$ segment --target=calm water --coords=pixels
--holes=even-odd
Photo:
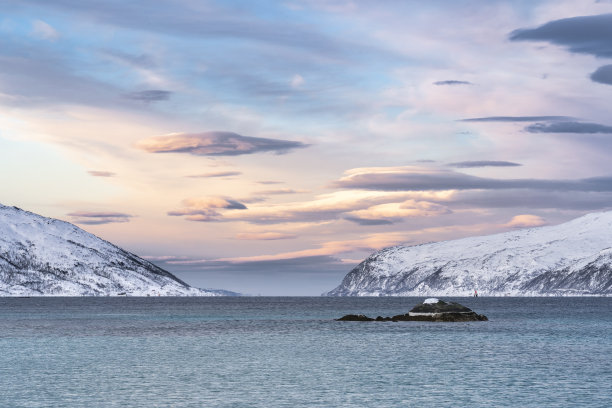
[[[32,298],[28,299],[0,298],[0,407],[412,407],[608,407],[612,406],[612,298],[480,298],[454,299],[489,317],[489,322],[457,323],[387,322],[336,322],[331,319],[350,313],[364,313],[372,316],[404,313],[423,298]]]

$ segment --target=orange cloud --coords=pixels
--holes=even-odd
[[[518,215],[513,217],[508,223],[502,225],[511,228],[526,228],[542,226],[547,224],[546,220],[541,217],[534,215],[526,214]]]

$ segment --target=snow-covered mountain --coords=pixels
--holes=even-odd
[[[193,288],[170,273],[67,222],[45,217],[13,207],[0,205],[0,296],[61,296],[106,295],[157,296],[216,296],[216,292]]]
[[[325,294],[331,296],[468,296],[476,290],[481,296],[612,295],[612,211],[589,214],[560,225],[519,230],[487,236],[483,236],[412,246],[397,246],[384,249],[373,254],[348,273],[338,287]]]

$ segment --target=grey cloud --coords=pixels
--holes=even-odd
[[[512,162],[504,161],[465,161],[461,162],[450,163],[449,166],[453,167],[462,168],[467,168],[488,167],[511,167],[522,166],[522,164]]]
[[[512,208],[535,209],[574,210],[585,211],[594,211],[612,208],[612,193],[608,192],[575,192],[571,194],[561,191],[537,191],[524,189],[512,190],[482,191],[464,191],[459,193],[452,201],[453,207],[459,206],[463,208],[471,209],[475,207],[480,208]]]
[[[456,172],[448,171],[449,172],[421,173],[372,173],[360,174],[337,181],[334,185],[341,188],[354,188],[384,191],[410,191],[433,190],[473,190],[477,189],[490,190],[515,189],[529,189],[547,191],[593,191],[597,192],[612,191],[612,177],[600,177],[572,180],[524,179],[498,179],[478,177]]]
[[[278,181],[272,181],[268,180],[266,181],[259,181],[256,183],[260,184],[267,185],[284,184],[284,182]]]
[[[128,214],[115,212],[93,212],[80,211],[66,214],[71,217],[73,222],[79,224],[95,225],[113,223],[119,223],[128,222],[133,216]]]
[[[255,194],[266,195],[277,195],[294,194],[303,192],[305,191],[300,191],[292,189],[277,189],[275,190],[265,190],[256,192]]]
[[[447,85],[471,85],[472,83],[467,81],[453,80],[446,80],[442,81],[437,81],[432,84],[440,86]]]
[[[101,171],[91,170],[87,172],[89,173],[89,174],[96,177],[113,177],[117,174],[116,173],[108,171]]]
[[[185,200],[183,203],[186,208],[167,212],[167,216],[185,216],[187,220],[192,221],[206,222],[219,221],[221,216],[217,209],[238,210],[246,210],[247,206],[240,201],[228,198],[216,197],[205,199],[195,199]]]
[[[526,127],[525,130],[531,133],[567,133],[590,134],[594,134],[599,133],[608,134],[612,133],[612,126],[603,125],[594,123],[572,122],[559,122],[557,123],[536,123]]]
[[[164,90],[144,90],[142,91],[134,92],[126,94],[125,97],[129,99],[136,100],[144,102],[154,102],[167,100],[171,97],[172,92]]]
[[[350,221],[362,226],[367,226],[388,225],[393,224],[393,221],[392,221],[388,219],[368,219],[357,217],[348,216],[343,218],[346,219],[344,220]]]
[[[599,57],[612,57],[612,14],[603,14],[599,15],[574,17],[551,21],[539,27],[532,29],[520,29],[515,31],[510,34],[510,40],[515,41],[545,41],[554,44],[566,47],[573,53],[577,53],[590,54]]]
[[[137,55],[116,50],[104,50],[103,53],[112,58],[128,65],[141,68],[146,68],[148,69],[156,67],[156,63],[150,55],[146,54],[139,54]]]
[[[563,116],[493,116],[489,117],[485,117],[473,118],[462,119],[459,121],[466,122],[527,122],[550,121],[560,121],[572,119],[571,117]]]
[[[186,153],[201,156],[232,156],[265,152],[273,152],[277,154],[283,154],[295,149],[309,146],[301,142],[277,139],[243,136],[235,133],[222,131],[212,131],[194,134],[175,134],[148,138],[139,142],[138,146],[144,150],[153,153]]]
[[[592,81],[604,84],[612,85],[612,65],[607,65],[600,67],[594,72],[590,76]]]
[[[210,178],[229,177],[241,175],[243,174],[243,173],[239,171],[225,171],[221,172],[215,172],[192,175],[187,176],[185,177],[192,178]]]

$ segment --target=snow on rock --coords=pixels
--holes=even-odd
[[[170,273],[143,259],[66,222],[45,217],[13,207],[0,205],[0,296],[95,296],[112,295],[147,296],[215,296],[217,293],[191,287]]]
[[[414,246],[397,246],[384,249],[371,255],[346,275],[340,286],[325,294],[331,296],[468,296],[476,290],[483,296],[600,295],[612,295],[612,211],[589,214],[560,225],[526,229],[486,236],[481,236]]]
[[[437,304],[439,301],[439,299],[435,298],[428,298],[423,301],[423,304]]]

